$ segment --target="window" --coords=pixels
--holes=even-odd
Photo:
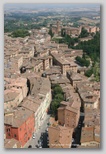
[[[8,133],[8,136],[10,136],[10,133]]]
[[[7,132],[10,132],[10,128],[9,129],[8,127]]]
[[[61,122],[58,123],[61,125]]]
[[[14,134],[14,137],[16,137],[16,134]]]

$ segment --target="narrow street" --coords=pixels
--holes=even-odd
[[[81,133],[83,125],[84,115],[83,113],[80,113],[80,117],[79,121],[78,126],[76,129],[74,138],[74,142],[72,144],[71,148],[78,148],[76,147],[80,145]]]
[[[47,140],[48,136],[48,133],[46,132],[43,133],[43,139],[42,137],[43,144],[42,148],[48,148],[48,138]]]
[[[24,148],[28,148],[31,144],[32,147],[30,148],[38,148],[36,146],[38,145],[38,141],[40,138],[42,133],[43,135],[43,140],[44,138],[43,143],[44,143],[43,147],[46,148],[47,148],[47,142],[46,144],[47,140],[46,142],[47,138],[47,134],[46,131],[47,127],[47,123],[49,122],[50,115],[47,114],[45,117],[45,119],[43,123],[42,124],[41,128],[36,132],[35,133],[35,139],[31,138],[24,147]]]

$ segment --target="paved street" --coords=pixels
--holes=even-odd
[[[30,146],[31,144],[32,148],[37,148],[36,145],[38,145],[38,140],[40,139],[41,133],[43,133],[44,139],[43,143],[44,142],[43,148],[47,148],[47,142],[46,144],[47,140],[47,133],[45,133],[46,127],[47,129],[47,124],[49,121],[50,115],[46,115],[43,123],[42,124],[41,128],[36,132],[35,133],[35,139],[31,138],[24,147],[24,148],[28,148],[29,144]]]
[[[83,124],[84,116],[83,112],[82,114],[81,112],[78,126],[76,129],[75,134],[74,140],[75,139],[71,147],[72,148],[77,148],[78,145],[80,145],[80,141],[82,128]]]
[[[46,132],[43,133],[43,139],[42,137],[43,143],[42,149],[43,148],[48,148],[48,138],[47,140],[48,136],[48,133]]]

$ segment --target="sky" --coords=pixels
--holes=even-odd
[[[31,9],[36,8],[85,8],[83,7],[90,8],[98,7],[101,5],[97,4],[89,4],[91,3],[87,4],[88,3],[84,4],[83,3],[81,4],[82,3],[78,4],[74,4],[70,3],[66,4],[68,3],[63,4],[61,3],[57,4],[57,3],[50,4],[46,3],[44,4],[40,3],[42,4],[35,3],[31,4],[32,3],[10,3],[12,4],[8,3],[4,5],[5,10],[7,8],[33,8]]]

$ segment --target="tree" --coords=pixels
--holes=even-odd
[[[60,105],[60,104],[57,100],[53,100],[51,104],[51,108],[54,115],[58,114],[57,113],[57,110]]]
[[[100,81],[100,68],[99,64],[101,63],[95,62],[93,69],[93,73],[96,81]]]
[[[51,37],[51,39],[54,35],[54,32],[53,34],[51,28],[48,33]]]
[[[61,85],[55,84],[57,85],[52,85],[52,89],[53,93],[52,92],[53,96],[53,99],[51,103],[51,108],[54,116],[56,117],[57,115],[57,110],[60,105],[60,102],[64,100],[64,97],[62,89],[60,86]]]
[[[88,67],[90,65],[90,61],[88,60],[83,61],[85,62],[85,66]]]
[[[93,73],[95,77],[96,82],[97,81],[100,81],[100,32],[96,32],[96,34],[95,34],[93,39],[86,42],[80,42],[78,45],[73,48],[76,49],[82,49],[86,55],[88,55],[90,58],[92,62],[93,69]],[[90,76],[91,73],[92,75],[92,71],[90,70],[89,72],[88,70],[85,74],[89,76]],[[96,63],[98,63],[98,66],[96,66]]]
[[[70,39],[69,46],[70,48],[70,46],[74,46],[75,42],[75,40],[74,39]]]
[[[64,37],[65,37],[66,33],[65,34],[65,29],[63,29],[65,28],[61,29],[61,36]]]
[[[79,38],[82,38],[90,36],[89,35],[88,31],[85,29],[83,27],[79,36]]]
[[[78,63],[82,66],[84,66],[88,67],[90,65],[90,61],[85,59],[85,58],[82,57],[82,58],[78,56],[75,58]]]
[[[12,38],[13,37],[22,37],[23,38],[30,35],[30,34],[27,30],[19,29],[14,31],[11,33]]]
[[[64,93],[63,92],[61,87],[57,85],[57,86],[54,87],[54,93],[53,91],[54,95],[55,95]]]
[[[85,72],[85,76],[90,77],[93,73],[93,69],[92,68],[90,69]]]
[[[64,98],[63,94],[59,93],[55,95],[55,99],[59,102],[61,102]]]

